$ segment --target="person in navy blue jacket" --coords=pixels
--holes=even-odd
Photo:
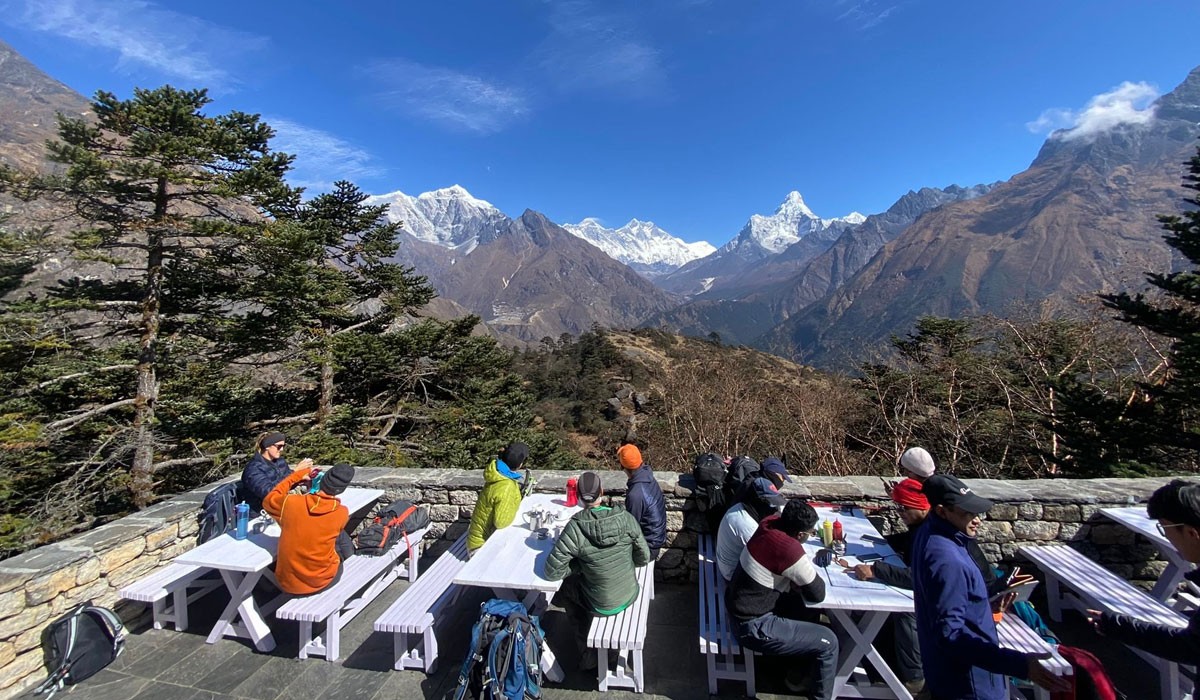
[[[1098,632],[1162,658],[1192,667],[1200,663],[1200,612],[1192,614],[1186,627],[1169,627],[1119,614],[1089,610],[1089,620]],[[1148,517],[1156,520],[1159,531],[1187,561],[1194,563],[1200,562],[1200,484],[1178,479],[1154,491],[1147,505]],[[1194,583],[1200,583],[1200,568],[1186,573],[1185,578]]]
[[[280,432],[270,432],[261,436],[256,443],[257,453],[244,468],[241,478],[242,491],[253,518],[262,508],[262,501],[276,486],[293,472],[281,454],[287,445],[286,436]],[[313,465],[312,460],[306,458],[296,465],[296,469],[311,469]]]
[[[658,554],[666,539],[666,512],[664,495],[650,467],[644,463],[639,449],[631,443],[620,446],[617,453],[620,464],[627,476],[627,488],[625,508],[637,520],[651,552],[652,559],[657,559]]]
[[[975,536],[981,521],[980,515],[992,508],[992,502],[976,494],[960,480],[950,475],[936,474],[924,482],[923,491],[934,509],[912,539],[914,598],[926,691],[933,700],[1006,700],[1009,696],[1006,677],[1012,676],[1029,680],[1053,692],[1070,689],[1068,683],[1042,666],[1038,660],[1048,658],[1050,654],[1032,655],[1000,648],[988,592],[978,566],[968,551],[968,544]]]

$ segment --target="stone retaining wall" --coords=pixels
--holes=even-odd
[[[0,562],[0,698],[12,697],[40,680],[43,674],[40,646],[40,632],[49,621],[87,599],[115,609],[134,626],[149,614],[143,606],[117,601],[117,591],[194,546],[197,529],[196,515],[209,487],[180,495],[135,514],[70,539],[45,546]],[[1100,479],[1016,481],[976,480],[969,483],[980,494],[997,502],[978,536],[984,549],[996,561],[1013,562],[1017,546],[1030,542],[1069,541],[1120,575],[1148,584],[1165,568],[1152,544],[1096,514],[1100,507],[1141,503],[1167,479]],[[483,480],[481,471],[359,469],[354,485],[385,489],[389,498],[405,498],[428,504],[433,521],[430,537],[454,539],[464,532]],[[657,475],[667,499],[669,535],[655,570],[659,580],[694,581],[696,536],[691,530],[704,521],[689,497],[688,478],[675,474]],[[784,493],[821,501],[852,502],[865,506],[886,506],[877,512],[885,533],[896,524],[880,477],[820,478],[800,478],[785,486]],[[563,493],[569,473],[537,471],[537,491]],[[600,473],[609,494],[618,498],[624,494],[624,476],[619,472]]]

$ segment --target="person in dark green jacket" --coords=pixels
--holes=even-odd
[[[519,482],[521,475],[519,471],[528,457],[528,446],[520,442],[512,442],[485,469],[484,478],[486,482],[473,510],[467,536],[468,552],[472,554],[496,531],[512,524],[520,507],[521,497]]]
[[[650,551],[638,523],[632,515],[620,507],[604,505],[602,483],[594,472],[585,472],[577,479],[578,497],[584,508],[568,521],[549,555],[544,572],[545,579],[565,581],[552,602],[564,608],[573,626],[582,670],[596,669],[597,655],[587,653],[585,639],[594,615],[616,615],[635,601],[640,591],[633,570],[650,562]]]

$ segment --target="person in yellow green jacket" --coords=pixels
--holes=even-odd
[[[484,470],[485,485],[473,510],[467,537],[468,553],[474,553],[497,530],[511,525],[519,509],[521,498],[519,482],[521,477],[520,470],[528,456],[529,447],[521,442],[512,442]]]

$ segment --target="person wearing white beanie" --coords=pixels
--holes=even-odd
[[[911,447],[904,451],[900,459],[900,466],[917,480],[923,482],[934,474],[936,470],[936,466],[932,457],[928,451],[921,447]]]

